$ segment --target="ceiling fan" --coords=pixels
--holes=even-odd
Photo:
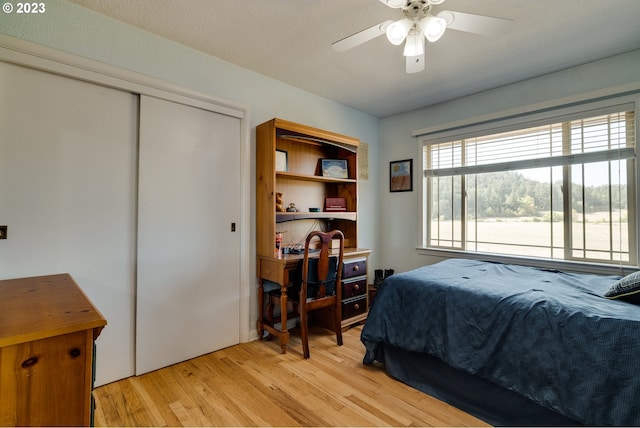
[[[447,28],[478,34],[492,36],[506,34],[514,20],[447,10],[440,11],[435,15],[431,14],[432,6],[441,4],[445,0],[379,0],[384,4],[395,9],[402,9],[404,17],[398,21],[387,20],[335,42],[331,45],[337,52],[343,52],[384,34],[392,44],[399,45],[405,42],[404,52],[403,53],[406,58],[406,73],[414,73],[424,70],[424,39],[434,43],[441,38]]]

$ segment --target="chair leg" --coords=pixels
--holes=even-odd
[[[303,354],[305,359],[311,358],[310,357],[309,345],[308,338],[308,325],[307,312],[304,308],[300,312],[300,327],[301,339],[303,350]]]
[[[336,336],[337,344],[340,346],[344,345],[343,344],[342,332],[341,321],[342,321],[340,315],[339,316],[339,311],[334,308],[334,321]]]

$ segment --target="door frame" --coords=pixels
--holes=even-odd
[[[4,34],[0,34],[0,61],[14,64],[142,95],[146,95],[195,107],[238,118],[241,124],[240,147],[240,215],[238,231],[240,235],[240,260],[239,285],[240,293],[239,334],[240,342],[247,342],[251,340],[250,309],[251,282],[249,277],[251,269],[250,234],[250,179],[251,175],[250,126],[248,108],[239,104],[224,100],[146,75],[126,70],[110,65],[12,37]]]

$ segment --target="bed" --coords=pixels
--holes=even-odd
[[[449,259],[436,264],[387,277],[379,288],[360,337],[366,348],[363,363],[382,365],[395,378],[458,407],[494,425],[640,425],[640,306],[618,298],[626,299],[629,294],[621,277],[571,273],[530,267],[464,259]],[[614,284],[619,288],[612,292]]]

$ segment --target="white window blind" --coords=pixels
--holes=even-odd
[[[563,121],[484,136],[468,138],[435,144],[427,145],[424,174],[428,177],[462,175],[553,166],[580,164],[612,160],[628,159],[635,157],[635,125],[634,112],[630,110],[600,114],[586,119],[578,119]]]

